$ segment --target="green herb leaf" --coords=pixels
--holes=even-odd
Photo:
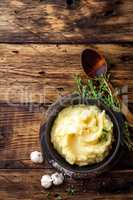
[[[63,200],[63,198],[59,195],[61,194],[57,194],[55,200]]]
[[[101,137],[99,138],[99,142],[106,142],[108,138],[108,131],[105,129],[103,129]]]
[[[75,190],[74,186],[69,186],[66,190],[67,194],[71,196],[73,196],[76,192],[76,188]]]
[[[46,198],[49,200],[51,199],[51,193],[49,191],[46,195]]]

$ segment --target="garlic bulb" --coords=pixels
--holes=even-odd
[[[44,175],[43,177],[42,175],[41,182],[41,186],[45,188],[46,189],[50,188],[52,185],[52,180],[50,176],[51,175]]]
[[[30,154],[30,158],[33,163],[42,163],[43,161],[43,157],[41,152],[35,151]]]
[[[64,179],[64,177],[62,173],[59,173],[57,172],[53,174],[52,173],[51,178],[52,180],[54,185],[59,185],[63,183]]]

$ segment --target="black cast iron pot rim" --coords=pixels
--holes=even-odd
[[[44,154],[45,154],[48,161],[51,165],[50,159],[56,162],[59,166],[65,170],[69,171],[72,173],[78,173],[82,174],[91,173],[95,173],[102,170],[108,166],[113,160],[116,156],[119,152],[119,150],[122,144],[122,136],[120,128],[118,121],[118,119],[115,112],[106,106],[100,101],[98,100],[94,100],[87,98],[82,98],[81,96],[77,95],[78,96],[72,95],[68,95],[70,96],[63,97],[62,100],[64,100],[69,103],[70,99],[74,98],[74,100],[78,99],[79,101],[79,98],[84,102],[84,99],[85,100],[91,104],[99,106],[102,106],[110,115],[113,119],[113,122],[117,128],[117,140],[115,148],[112,153],[111,156],[109,156],[107,160],[97,167],[91,169],[85,170],[80,169],[83,167],[79,167],[79,170],[74,170],[74,166],[72,170],[72,166],[72,165],[68,164],[68,163],[66,164],[71,166],[70,168],[64,164],[63,165],[64,160],[64,158],[62,158],[63,163],[58,159],[57,158],[55,155],[55,152],[51,149],[46,137],[48,133],[46,133],[48,130],[50,124],[49,122],[51,118],[51,116],[49,116],[47,122],[43,125],[43,129],[41,131],[40,129],[41,136],[41,140],[45,140],[43,141],[41,141]],[[57,110],[55,109],[56,111],[58,110],[60,106],[59,107],[58,103],[61,99],[60,100],[55,102],[51,107],[51,110],[56,107],[57,107]],[[54,115],[55,119],[58,114],[64,107],[58,112],[56,112],[55,117]],[[61,157],[58,153],[56,151],[57,155]],[[88,165],[88,168],[92,167],[90,166],[92,165]],[[50,154],[48,155],[52,158],[49,158],[47,154]],[[44,125],[45,127],[45,134],[44,131]],[[104,158],[103,162],[105,160]],[[50,130],[49,133],[50,135]],[[45,152],[44,150],[45,147]],[[65,107],[67,107],[66,105]],[[45,142],[45,146],[44,144]],[[52,125],[51,126],[52,128]]]

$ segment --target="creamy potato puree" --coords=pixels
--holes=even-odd
[[[65,158],[66,161],[70,164],[76,164],[80,166],[97,163],[103,160],[109,153],[110,148],[113,140],[113,124],[110,119],[107,115],[104,110],[102,111],[96,106],[90,105],[90,106],[82,104],[76,105],[65,108],[60,112],[54,122],[51,132],[51,141],[54,147],[61,156]]]

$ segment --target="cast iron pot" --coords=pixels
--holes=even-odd
[[[87,98],[83,98],[76,94],[74,94],[60,99],[51,106],[48,112],[47,122],[42,124],[40,130],[40,138],[42,149],[43,154],[44,156],[52,166],[61,172],[65,174],[74,178],[85,178],[90,176],[88,175],[96,175],[107,171],[111,169],[119,160],[123,153],[124,146],[123,143],[123,119],[121,113],[114,112],[98,100],[91,100]],[[51,142],[50,134],[53,123],[58,114],[62,109],[71,105],[76,105],[78,104],[95,105],[99,107],[101,110],[105,110],[111,119],[114,125],[113,131],[115,140],[114,141],[112,148],[109,155],[102,161],[99,163],[91,165],[88,165],[80,167],[76,165],[71,165],[67,162],[66,162],[64,158],[60,156],[54,148]]]

